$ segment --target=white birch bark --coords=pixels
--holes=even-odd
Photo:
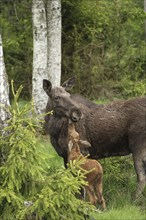
[[[10,105],[9,98],[9,87],[8,80],[5,67],[3,54],[2,41],[1,34],[0,37],[0,130],[2,131],[3,128],[7,125],[6,120],[8,119],[9,115],[8,111],[7,110],[8,106]]]
[[[47,60],[48,76],[49,80],[51,81],[53,86],[58,86],[60,85],[61,77],[61,0],[48,0],[47,5],[47,28],[48,34],[47,32],[48,38],[48,60]]]
[[[47,69],[47,33],[46,14],[44,2],[43,0],[33,0],[32,10],[33,20],[33,62],[32,91],[32,95],[34,102],[35,110],[37,114],[43,113],[44,110],[46,105],[47,100],[47,96],[43,90],[42,85],[42,80],[48,78]]]

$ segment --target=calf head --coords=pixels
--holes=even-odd
[[[72,120],[69,120],[68,129],[68,138],[69,142],[68,145],[69,151],[70,153],[73,148],[77,150],[78,151],[80,151],[80,147],[83,148],[87,149],[92,146],[91,145],[87,140],[84,140],[80,139],[79,133],[76,131],[74,123],[73,124]]]
[[[80,119],[81,115],[81,113],[79,109],[73,101],[70,96],[70,93],[68,92],[74,85],[75,81],[75,77],[72,77],[63,83],[62,86],[56,87],[52,87],[52,83],[48,80],[44,79],[43,82],[43,88],[44,90],[47,94],[49,98],[48,101],[53,111],[53,114],[60,117],[68,117],[68,118],[72,115],[73,120],[76,121],[77,121]],[[72,112],[72,114],[71,113],[69,112]]]
[[[68,143],[69,149],[70,152],[71,150],[71,149],[78,145],[80,140],[79,134],[75,129],[75,125],[70,121],[72,120],[69,120],[68,129],[68,137],[69,145]]]

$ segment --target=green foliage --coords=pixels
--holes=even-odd
[[[14,101],[12,106],[9,110],[11,114],[8,125],[5,129],[5,136],[1,136],[0,147],[0,153],[5,156],[0,163],[0,218],[5,220],[12,219],[32,219],[61,220],[68,219],[73,220],[92,219],[93,216],[96,219],[119,219],[119,215],[126,219],[146,219],[145,207],[146,197],[142,197],[141,201],[131,204],[131,196],[135,190],[136,186],[136,175],[133,166],[133,162],[130,157],[121,157],[104,159],[100,161],[104,169],[103,186],[103,192],[107,205],[107,211],[102,213],[99,210],[95,211],[93,207],[88,203],[78,199],[79,191],[84,183],[84,173],[79,170],[79,166],[82,161],[77,161],[70,163],[68,170],[64,169],[62,160],[57,155],[52,147],[48,145],[49,139],[43,136],[40,136],[37,131],[39,118],[36,118],[33,112],[33,104],[32,102],[20,104],[18,100],[22,87],[15,93],[12,82],[12,92],[14,97]],[[31,205],[23,205],[30,202]],[[139,210],[140,207],[142,211]]]
[[[99,215],[95,215],[95,219],[106,220],[145,220],[146,216],[146,213],[140,211],[139,208],[133,205],[127,204],[126,203],[123,207],[116,209],[114,208],[104,213],[102,213]]]
[[[42,219],[40,218],[44,217],[49,220],[49,219],[53,220],[60,219],[60,220],[67,219],[82,219],[84,220],[86,215],[90,215],[93,211],[94,207],[77,198],[76,195],[80,193],[81,185],[85,184],[84,179],[83,181],[84,176],[81,172],[77,172],[76,166],[77,167],[79,166],[79,162],[77,163],[76,163],[72,166],[71,170],[69,169],[60,168],[50,175],[45,178],[44,184],[41,190],[33,199],[34,202],[33,205],[27,208],[23,211],[19,217],[23,219],[26,214],[27,216],[27,213],[35,213],[37,218],[38,219]],[[74,172],[75,176],[72,175],[71,171],[73,171]]]
[[[29,116],[30,112],[32,115],[33,104],[26,105],[21,111],[19,107],[18,100],[22,88],[21,86],[15,94],[12,81],[12,91],[14,98],[14,103],[13,107],[10,107],[9,110],[11,117],[8,121],[8,126],[5,128],[4,133],[5,135],[0,137],[1,140],[0,145],[0,150],[4,157],[1,162],[0,171],[0,207],[1,219],[15,219],[17,211],[21,209],[19,208],[23,205],[24,199],[33,194],[37,191],[39,182],[43,181],[43,175],[47,172],[41,167],[42,162],[47,164],[48,156],[40,152],[40,148],[44,147],[37,141],[35,127],[37,126],[37,122],[35,118]],[[11,215],[11,218],[7,217]]]
[[[70,76],[77,75],[77,82],[75,90],[93,99],[104,98],[113,99],[113,96],[118,98],[122,97],[127,98],[133,96],[146,95],[146,91],[144,88],[145,84],[146,56],[145,58],[146,43],[144,39],[144,24],[146,17],[143,9],[143,5],[142,1],[136,0],[97,0],[82,0],[78,1],[72,0],[62,0],[62,79],[63,81]],[[1,17],[1,24],[4,53],[6,68],[9,80],[14,79],[17,87],[21,84],[25,87],[21,96],[28,98],[31,96],[32,62],[33,41],[32,37],[32,11],[31,13],[32,0],[25,1],[19,0],[9,0],[2,3],[0,7],[2,12]],[[90,86],[87,87],[87,81]]]
[[[145,82],[146,59],[145,56],[146,44],[144,40],[144,24],[146,17],[143,8],[142,2],[138,0],[104,0],[100,1],[94,0],[83,0],[79,1],[71,0],[62,0],[62,27],[62,79],[64,80],[70,76],[77,75],[78,80],[75,90],[94,99],[101,98],[108,98],[112,100],[113,96],[126,98],[133,96],[145,95],[146,91],[144,90]],[[4,1],[1,5],[1,26],[6,67],[9,80],[14,79],[18,89],[18,85],[23,84],[24,88],[23,93],[20,95],[28,99],[31,95],[32,63],[32,14],[31,10],[32,0],[24,1],[17,0]],[[90,86],[87,87],[87,81]]]
[[[119,157],[104,159],[101,160],[102,165],[104,169],[104,184],[106,185],[105,192],[108,195],[110,195],[110,200],[112,195],[116,196],[115,195],[120,193],[124,194],[129,188],[131,194],[134,194],[136,187],[136,175],[133,164],[133,160],[132,160],[131,156],[127,156],[122,157]],[[117,185],[120,190],[120,191],[117,192],[117,188],[115,186]]]
[[[131,155],[128,156],[120,157],[116,157],[103,159],[100,161],[103,167],[104,172],[103,177],[104,175],[103,180],[104,192],[105,198],[108,205],[108,209],[110,210],[114,208],[115,209],[120,209],[132,204],[132,206],[136,206],[140,208],[141,210],[145,210],[146,198],[146,188],[143,192],[143,193],[140,198],[136,201],[132,200],[135,195],[136,188],[137,184],[137,179],[134,167],[133,160]]]
[[[31,4],[32,0],[23,1],[21,0],[11,0],[7,1],[2,1],[0,7],[2,12],[0,16],[1,20],[1,31],[3,44],[4,54],[4,58],[6,67],[7,75],[8,73],[9,82],[14,79],[17,89],[21,83],[24,88],[21,96],[25,97],[25,98],[31,95],[31,90],[32,68],[32,50],[33,52],[32,45],[32,19]]]
[[[0,153],[1,157],[0,166],[0,218],[5,220],[10,219],[40,219],[44,218],[49,220],[52,219],[84,219],[84,216],[92,213],[93,206],[77,198],[76,196],[81,188],[81,186],[85,184],[84,178],[84,174],[75,168],[79,166],[78,163],[70,166],[67,170],[62,167],[51,170],[49,162],[53,156],[47,152],[44,145],[38,136],[37,129],[39,126],[40,119],[35,116],[33,109],[33,102],[26,104],[22,107],[18,101],[22,87],[20,87],[15,93],[12,81],[12,93],[14,97],[13,106],[9,108],[9,111],[11,116],[7,123],[8,125],[5,129],[2,136],[0,138]],[[30,202],[30,203],[34,203],[30,206],[24,205]],[[72,175],[73,172],[76,176]]]
[[[145,56],[146,44],[144,40],[144,24],[146,16],[143,10],[139,5],[139,1],[127,0],[124,1],[120,0],[88,1],[90,0],[80,1],[69,0],[69,1],[63,0],[63,26],[64,30],[63,35],[63,72],[67,72],[71,75],[78,75],[78,84],[76,89],[81,92],[92,98],[113,98],[113,96],[122,96],[126,98],[132,96],[146,95],[146,90],[144,90],[145,83],[145,76],[146,60]],[[87,87],[87,81],[90,86]],[[126,79],[126,85],[124,79]]]

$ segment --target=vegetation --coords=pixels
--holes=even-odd
[[[78,1],[74,0],[62,0],[62,79],[63,81],[70,76],[77,75],[77,83],[75,90],[93,99],[102,98],[114,99],[113,97],[122,98],[144,95],[146,94],[145,85],[146,58],[145,56],[146,44],[144,40],[144,24],[146,17],[143,8],[143,2],[138,0],[98,0],[82,0]],[[9,76],[9,80],[14,79],[17,87],[17,89],[21,83],[24,87],[22,96],[28,99],[31,95],[32,61],[32,25],[31,0],[25,1],[20,0],[10,1],[5,0],[1,6],[2,11],[1,18],[1,23],[5,60],[7,72]],[[90,86],[87,87],[87,81]]]
[[[132,96],[145,95],[145,83],[146,83],[144,75],[146,66],[145,53],[146,45],[144,41],[144,28],[143,28],[145,17],[146,19],[142,6],[141,8],[138,1],[129,0],[119,1],[115,0],[109,1],[108,0],[100,1],[93,0],[93,1],[70,1],[65,1],[63,5],[63,31],[63,72],[67,72],[72,75],[77,74],[79,79],[77,89],[82,93],[95,99],[103,97],[111,99],[115,96],[119,97],[121,96],[125,98]],[[87,87],[87,82],[92,86]]]
[[[14,98],[13,106],[9,110],[12,117],[8,120],[8,124],[0,138],[1,139],[0,146],[0,155],[5,155],[0,162],[0,218],[5,220],[12,219],[32,219],[33,217],[36,219],[42,219],[42,218],[55,220],[58,219],[71,219],[73,215],[75,219],[83,219],[87,214],[92,212],[93,208],[91,205],[77,198],[76,194],[80,192],[81,186],[85,184],[83,173],[77,171],[75,167],[79,165],[72,166],[66,170],[63,166],[60,168],[54,168],[53,171],[50,162],[52,155],[48,152],[47,154],[41,139],[37,137],[38,118],[33,115],[33,104],[30,103],[22,108],[19,107],[18,98],[22,89],[21,86],[15,94],[12,82],[12,91]],[[72,171],[76,175],[72,176]]]
[[[4,132],[5,136],[0,135],[0,218],[5,220],[22,219],[37,219],[42,218],[50,220],[77,219],[92,219],[92,217],[102,220],[117,219],[137,219],[142,220],[146,219],[146,213],[145,209],[146,199],[146,189],[139,201],[131,202],[136,185],[136,178],[131,157],[123,157],[104,159],[100,161],[104,169],[104,194],[107,204],[107,209],[104,213],[98,210],[94,211],[92,206],[85,202],[78,199],[76,195],[84,182],[82,174],[77,172],[77,176],[72,176],[70,171],[75,172],[77,164],[71,167],[67,170],[64,169],[62,160],[56,153],[49,143],[48,137],[42,136],[38,131],[41,127],[38,126],[38,121],[42,120],[34,115],[32,102],[26,102],[22,105],[18,100],[20,93],[22,98],[28,100],[31,96],[32,62],[32,54],[33,50],[32,39],[32,19],[31,6],[32,0],[23,1],[21,0],[4,0],[0,7],[2,12],[0,16],[1,20],[1,29],[3,41],[5,63],[9,80],[14,79],[17,89],[21,83],[25,89],[21,92],[22,87],[15,92],[12,84],[12,89],[11,96],[14,100],[13,105],[8,110],[12,116]],[[143,2],[138,0],[98,0],[82,0],[78,1],[74,0],[62,0],[62,79],[63,81],[70,76],[77,75],[77,83],[74,91],[78,92],[93,99],[98,99],[102,102],[116,98],[128,98],[134,96],[146,95],[145,85],[146,59],[145,55],[146,47],[146,43],[144,39],[144,24],[146,16],[143,10]]]
[[[1,20],[1,29],[3,44],[4,54],[4,58],[6,67],[7,75],[8,73],[9,83],[13,79],[15,82],[17,89],[22,84],[24,88],[25,88],[21,94],[21,96],[26,98],[30,97],[31,92],[32,70],[33,41],[32,36],[32,23],[31,0],[24,1],[20,0],[14,0],[16,1],[11,0],[7,1],[8,0],[3,0],[0,6],[2,12],[0,16]]]
[[[14,97],[13,105],[9,110],[12,116],[5,130],[5,136],[1,136],[0,149],[0,153],[6,156],[0,162],[0,218],[5,220],[12,219],[32,219],[61,220],[68,219],[72,220],[79,219],[108,219],[135,219],[144,220],[146,216],[145,207],[146,197],[144,196],[136,202],[131,203],[131,196],[135,189],[136,184],[135,179],[136,179],[132,161],[130,157],[106,159],[101,160],[104,170],[104,195],[107,205],[107,209],[104,213],[97,209],[96,209],[87,202],[79,200],[76,196],[81,188],[81,186],[85,184],[84,179],[84,174],[78,171],[79,162],[70,165],[68,169],[66,170],[63,165],[63,161],[57,154],[53,148],[49,143],[49,137],[45,137],[38,133],[39,126],[37,122],[41,120],[35,116],[33,112],[33,103],[26,103],[18,102],[18,98],[20,94],[22,87],[15,93],[12,83],[12,93]]]

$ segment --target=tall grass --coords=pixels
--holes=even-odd
[[[140,211],[139,207],[129,204],[125,204],[125,206],[124,207],[114,208],[114,207],[108,210],[107,211],[100,214],[95,214],[94,217],[95,219],[104,220],[145,220],[146,218],[146,214],[144,212]]]
[[[106,220],[146,220],[146,196],[144,196],[135,203],[132,198],[133,195],[136,188],[136,176],[133,164],[132,158],[129,156],[126,157],[119,157],[100,160],[101,163],[104,169],[103,185],[104,185],[103,193],[107,204],[107,209],[103,212],[98,212],[94,214],[93,219]],[[56,172],[59,167],[63,166],[63,160],[59,157],[54,149],[51,144],[48,136],[41,136],[40,139],[43,143],[45,147],[45,152],[53,156],[48,162],[52,172]]]
[[[62,166],[62,167],[64,166],[63,159],[59,156],[58,155],[54,148],[53,147],[50,142],[50,140],[49,136],[45,135],[42,136],[40,135],[39,134],[39,138],[40,142],[44,145],[43,151],[44,149],[44,153],[49,154],[51,157],[48,162],[49,166],[50,167],[49,172],[51,171],[53,172]]]

